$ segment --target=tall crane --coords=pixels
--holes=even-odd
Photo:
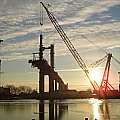
[[[49,11],[47,7],[45,6],[43,2],[40,2],[41,5],[42,3],[42,5],[46,11],[49,18],[57,31],[64,42],[71,53],[76,61],[80,67],[81,69],[82,67],[82,69],[86,75],[94,90],[100,89],[99,88],[98,84],[94,81],[94,84],[90,78],[90,74],[86,64],[85,63],[75,48],[72,43],[69,39],[68,37],[61,26],[58,22],[56,18],[53,14],[53,13]]]
[[[114,92],[115,88],[109,83],[109,77],[110,71],[111,61],[112,57],[119,65],[120,63],[120,61],[115,58],[112,54],[108,53],[107,58],[107,60],[103,75],[103,76],[99,90],[99,94],[105,97],[108,95],[112,96],[110,95],[114,94]]]
[[[110,83],[109,85],[108,78],[109,80],[110,66],[112,56],[113,55],[109,53],[107,59],[106,65],[104,71],[102,81],[100,87],[100,93],[101,91],[103,95],[107,95],[105,94],[109,91],[111,91],[111,88],[114,89]]]

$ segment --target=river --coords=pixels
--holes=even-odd
[[[44,101],[44,103],[39,103],[39,101],[37,100],[20,100],[0,101],[0,120],[33,120],[31,119],[40,120],[84,120],[86,116],[87,118],[88,116],[89,120],[95,120],[95,118],[98,120],[120,120],[120,99],[99,100],[96,99],[69,99],[71,100],[66,100],[48,101]]]

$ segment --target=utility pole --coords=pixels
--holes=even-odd
[[[1,86],[1,79],[2,67],[1,69],[2,65],[2,60],[0,58],[0,88]],[[0,39],[0,44],[4,41]]]
[[[120,91],[120,72],[118,72],[119,78],[119,93]]]

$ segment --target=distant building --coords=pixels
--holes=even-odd
[[[10,94],[10,88],[8,88],[0,87],[0,99],[4,99],[9,98]]]

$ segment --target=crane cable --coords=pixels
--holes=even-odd
[[[104,62],[105,62],[105,61],[107,57],[107,55],[102,58],[98,60],[93,63],[92,63],[89,65],[87,66],[93,68],[98,66]]]
[[[92,41],[88,39],[85,35],[82,34],[81,37],[88,41],[90,43],[97,48],[98,48],[103,52],[107,54],[107,53],[104,49],[97,45]]]
[[[112,57],[119,65],[120,63],[120,61],[116,58],[113,56]]]

